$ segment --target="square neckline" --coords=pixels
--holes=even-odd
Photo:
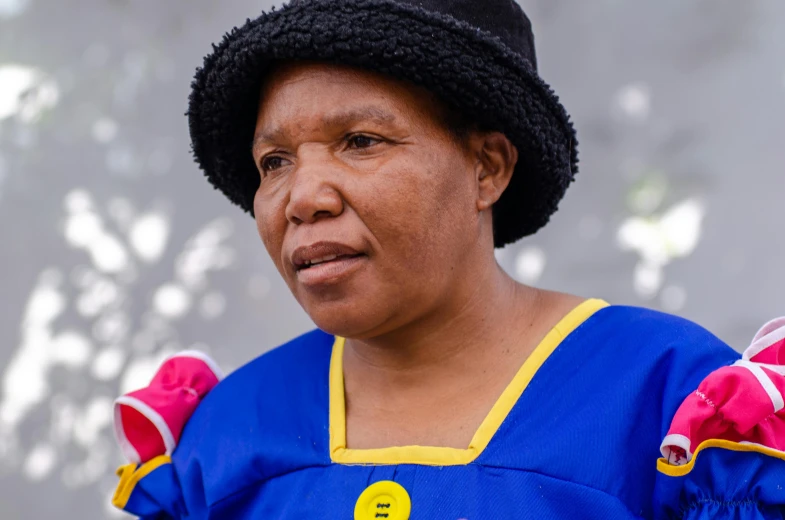
[[[540,368],[561,343],[575,330],[598,311],[609,306],[607,302],[597,299],[588,299],[577,306],[563,317],[546,335],[523,364],[492,407],[474,434],[466,449],[434,446],[397,446],[368,449],[352,449],[346,447],[346,418],[343,358],[345,338],[336,336],[332,349],[329,378],[329,419],[330,455],[332,462],[340,464],[363,464],[386,465],[411,464],[437,466],[467,465],[477,459],[486,448],[525,390]]]

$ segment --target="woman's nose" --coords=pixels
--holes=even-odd
[[[296,170],[292,173],[294,177],[292,183],[285,215],[289,221],[297,225],[305,223],[312,223],[322,218],[336,217],[342,213],[344,208],[344,201],[336,184],[339,176],[338,172],[334,171],[336,167],[330,163],[329,159],[314,157],[306,158],[301,156]]]

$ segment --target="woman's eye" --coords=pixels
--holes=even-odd
[[[375,138],[365,135],[355,135],[349,136],[348,140],[348,144],[353,148],[357,148],[361,149],[370,147],[382,141],[379,139]]]
[[[276,156],[268,156],[263,159],[261,163],[261,168],[263,173],[267,173],[275,170],[279,168],[283,165],[283,158]]]

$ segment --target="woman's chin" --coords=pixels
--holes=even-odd
[[[318,304],[305,309],[311,319],[319,329],[336,336],[359,339],[375,336],[374,331],[378,330],[385,321],[367,306],[336,302]]]

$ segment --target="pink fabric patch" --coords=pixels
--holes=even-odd
[[[124,405],[119,405],[121,420],[120,424],[124,431],[127,441],[135,450],[139,459],[137,462],[145,463],[159,455],[165,454],[167,450],[162,437],[155,425],[143,414],[130,406]]]
[[[780,318],[765,325],[758,333],[740,361],[731,366],[721,368],[710,374],[691,395],[687,397],[677,411],[661,447],[661,452],[671,465],[682,465],[690,461],[694,450],[703,442],[710,439],[719,439],[738,442],[759,444],[780,451],[785,451],[785,403],[782,398],[785,393],[785,318]]]
[[[164,361],[147,387],[121,396],[115,402],[114,426],[117,439],[124,454],[129,461],[135,463],[144,463],[160,455],[170,455],[174,450],[185,425],[204,396],[217,385],[223,376],[216,363],[206,355],[199,352],[187,351],[173,356]]]

